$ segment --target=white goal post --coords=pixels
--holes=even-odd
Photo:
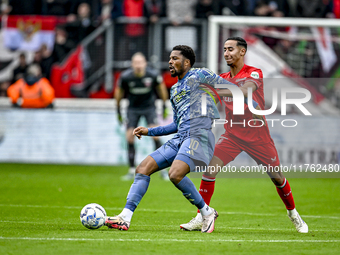
[[[214,72],[218,72],[218,56],[219,46],[218,42],[219,38],[219,26],[222,25],[226,26],[231,25],[265,26],[287,27],[290,26],[315,27],[331,27],[340,28],[340,19],[334,19],[306,18],[286,18],[264,17],[246,17],[240,16],[236,17],[232,16],[219,16],[213,15],[209,17],[208,34],[208,56],[207,67]]]

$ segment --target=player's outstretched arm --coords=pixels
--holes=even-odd
[[[254,125],[256,125],[256,120],[260,120],[262,121],[264,126],[266,126],[266,122],[265,121],[264,116],[260,115],[257,115],[253,113],[252,114],[254,121]],[[258,110],[262,110],[260,106],[258,104],[257,107],[254,109]]]
[[[177,132],[177,127],[175,123],[173,121],[171,124],[164,126],[160,126],[152,128],[140,127],[135,128],[133,131],[133,135],[134,135],[139,139],[141,139],[142,136],[161,136],[171,134]]]
[[[134,135],[139,139],[141,139],[143,135],[144,136],[148,135],[148,128],[144,127],[138,127],[133,130],[133,135]]]
[[[173,122],[165,126],[160,126],[148,129],[148,136],[160,136],[172,134],[177,132],[177,124],[176,126],[175,122]]]

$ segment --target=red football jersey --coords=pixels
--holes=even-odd
[[[250,120],[254,119],[249,109],[247,104],[244,104],[245,114],[243,115],[233,115],[233,97],[223,97],[223,101],[225,102],[225,106],[226,120],[228,121],[224,126],[227,134],[237,138],[241,140],[246,143],[258,142],[265,143],[272,141],[269,131],[267,123],[266,122],[266,126],[258,127],[251,127],[254,126],[253,121],[249,122]],[[225,79],[235,84],[240,87],[244,85],[245,83],[250,81],[254,83],[258,88],[253,93],[253,99],[258,103],[263,111],[265,104],[263,86],[263,75],[261,69],[246,65],[245,64],[236,76],[231,78],[231,73],[229,72],[220,74],[220,76]],[[260,125],[259,120],[256,125]]]

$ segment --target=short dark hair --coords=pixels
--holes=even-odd
[[[176,45],[178,46],[174,46],[172,50],[176,50],[180,51],[182,55],[186,58],[190,60],[190,63],[191,67],[194,65],[196,58],[194,50],[190,47],[186,45]]]
[[[230,37],[225,41],[232,40],[237,41],[237,46],[240,46],[246,49],[247,51],[247,43],[243,38],[239,37]]]

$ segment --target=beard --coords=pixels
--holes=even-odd
[[[183,74],[184,70],[183,72],[184,61],[182,61],[181,66],[177,71],[174,67],[173,69],[174,73],[171,73],[172,78],[173,77],[177,77]]]
[[[173,68],[174,72],[175,73],[170,73],[171,75],[171,77],[177,77],[179,75],[177,71],[174,69]]]

